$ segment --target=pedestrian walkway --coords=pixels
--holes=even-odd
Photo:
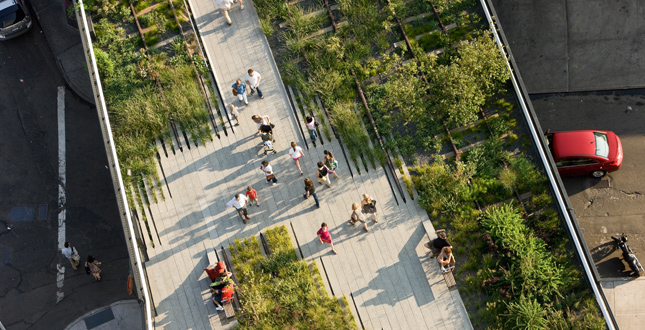
[[[157,315],[155,323],[157,329],[228,329],[236,325],[215,310],[208,289],[208,280],[202,269],[209,264],[207,253],[226,247],[235,240],[258,234],[268,228],[284,224],[289,228],[294,244],[299,243],[304,259],[324,264],[328,279],[325,284],[330,294],[347,296],[356,321],[367,329],[468,329],[472,328],[457,290],[448,290],[435,260],[427,257],[423,245],[427,240],[425,227],[432,228],[426,212],[407,196],[407,204],[392,188],[382,167],[359,171],[344,157],[338,140],[326,141],[324,145],[306,145],[290,106],[289,100],[252,3],[247,0],[243,11],[236,3],[229,12],[234,25],[229,27],[211,1],[193,0],[190,4],[225,105],[236,104],[240,109],[240,125],[234,129],[227,124],[228,134],[205,145],[186,147],[174,154],[161,152],[161,165],[168,184],[164,189],[165,199],[142,211],[156,225],[160,242],[154,236],[155,248],[148,248],[149,260],[146,265]],[[303,200],[305,176],[315,181],[318,161],[322,160],[324,149],[333,151],[339,163],[339,179],[331,179],[332,188],[315,183],[322,208],[316,209],[313,200]],[[265,97],[249,96],[249,106],[241,105],[229,91],[236,78],[243,78],[249,67],[262,74],[261,87]],[[369,233],[364,232],[361,226],[348,226],[352,202],[359,202],[364,192],[377,199],[378,225],[368,216]],[[256,127],[250,117],[255,114],[268,115],[276,126],[274,130],[276,153],[264,156]],[[249,184],[257,190],[261,206],[247,206],[251,220],[245,226],[235,210],[225,205],[237,193],[243,194]],[[320,244],[316,235],[322,221],[328,223],[338,255],[334,255],[329,246]],[[305,175],[301,176],[288,152],[291,140],[303,147],[305,156],[299,161]],[[264,159],[270,161],[279,183],[275,186],[268,185],[259,167]],[[348,166],[352,168],[354,178],[349,175]]]
[[[76,320],[66,327],[65,330],[134,330],[143,329],[141,308],[137,300],[132,299],[119,301],[114,303],[109,306],[97,309],[86,314]]]

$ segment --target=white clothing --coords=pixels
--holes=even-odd
[[[257,127],[257,129],[261,129],[259,128],[263,125],[269,125],[269,122],[266,117],[261,117],[262,123],[260,124],[256,123]]]
[[[293,159],[297,159],[302,156],[302,149],[300,146],[296,146],[295,151],[294,152],[294,148],[290,148],[289,151],[289,153]]]
[[[235,198],[234,198],[230,201],[227,204],[228,207],[235,207],[236,209],[240,209],[244,207],[245,206],[247,201],[247,197],[244,195],[240,194],[239,196],[239,200],[238,200]]]
[[[242,94],[238,94],[237,96],[240,101],[244,101],[246,105],[247,104],[248,104],[247,94],[245,93],[240,93]]]
[[[269,175],[273,174],[271,165],[267,165],[266,167],[262,166],[261,167],[261,168],[264,172],[265,176],[269,176]]]
[[[233,0],[216,0],[215,2],[215,6],[220,9],[229,9],[233,3],[235,1]]]
[[[245,81],[248,81],[251,86],[255,88],[258,84],[261,77],[260,73],[255,71],[254,70],[252,78],[248,73],[247,73],[245,77]]]
[[[309,130],[314,130],[316,126],[315,125],[316,121],[313,117],[311,123],[306,123],[306,127],[307,126]]]
[[[61,251],[64,256],[69,259],[73,257],[71,256],[75,253],[74,252],[72,248],[73,247],[68,247],[70,248],[63,248]]]

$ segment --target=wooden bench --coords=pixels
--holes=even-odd
[[[446,284],[449,289],[456,288],[456,282],[453,275],[453,271],[455,267],[454,265],[456,261],[454,258],[454,252],[452,256],[453,261],[451,266],[447,268],[441,267],[440,268]],[[422,223],[426,232],[427,236],[431,243],[437,236],[436,232],[430,221],[423,221]]]
[[[225,313],[226,318],[231,318],[235,316],[235,313],[232,302],[233,301],[233,297],[230,299],[226,300],[221,303]],[[207,255],[209,264],[207,268],[214,268],[217,264],[219,260],[218,259],[216,254],[217,252],[213,250],[208,252],[207,251]],[[210,289],[210,283],[211,283],[209,278],[209,291]]]

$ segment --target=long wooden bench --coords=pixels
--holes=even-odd
[[[234,295],[231,299],[224,301],[222,301],[222,306],[224,310],[226,318],[233,318],[235,315],[235,313],[232,302],[234,298]],[[218,260],[216,251],[208,251],[207,254],[209,264],[208,268],[214,268],[217,264],[219,260]],[[210,288],[210,284],[209,285],[209,290]],[[210,283],[210,279],[209,282]]]
[[[456,289],[456,282],[453,275],[453,271],[455,267],[453,264],[453,266],[446,268],[441,267],[442,274],[444,278],[445,282],[447,286],[450,290]],[[428,237],[430,242],[437,237],[435,230],[430,221],[422,221],[422,223],[426,232],[427,237]],[[454,252],[453,254],[453,261],[454,259]]]

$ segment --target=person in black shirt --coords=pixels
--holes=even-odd
[[[431,241],[424,244],[424,247],[431,250],[428,255],[431,258],[435,257],[444,247],[448,247],[452,248],[451,244],[447,241],[447,237],[444,229],[440,229],[435,232],[438,236],[438,237]]]
[[[320,208],[320,206],[319,201],[315,192],[315,189],[313,181],[308,178],[304,179],[305,188],[305,192],[303,196],[306,200],[307,199],[312,195],[314,199],[317,207]]]

